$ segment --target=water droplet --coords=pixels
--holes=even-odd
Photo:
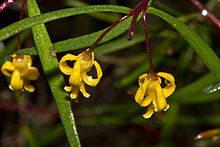
[[[208,14],[208,11],[204,9],[202,12],[202,15],[205,16]]]

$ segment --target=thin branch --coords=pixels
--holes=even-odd
[[[28,112],[37,114],[52,115],[58,117],[59,115],[59,113],[55,110],[50,110],[43,108],[36,107],[34,106],[30,106],[22,104],[14,103],[0,102],[0,109],[15,111]]]
[[[0,7],[0,14],[2,12],[15,2],[17,1],[15,0],[7,0],[1,4]]]
[[[216,17],[215,16],[213,13],[206,9],[204,5],[202,4],[197,0],[188,0],[196,9],[200,11],[202,15],[208,19],[212,24],[216,26],[216,28],[220,30],[220,20]]]
[[[17,35],[17,50],[20,50],[21,48],[21,40],[20,37],[21,39],[20,35],[21,37],[20,31]],[[23,18],[24,9],[26,2],[26,0],[24,0],[22,5],[19,19],[22,20]]]

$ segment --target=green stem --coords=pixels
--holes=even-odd
[[[61,73],[58,68],[58,63],[59,65],[57,58],[51,56],[50,51],[53,47],[49,36],[44,23],[43,23],[33,27],[32,26],[32,30],[34,39],[38,54],[40,58],[44,72],[48,80],[49,84],[51,90],[57,105],[58,110],[68,138],[71,147],[81,147],[76,127],[73,112],[71,106],[70,99],[67,93],[63,90],[62,85],[63,82],[64,84],[64,79]],[[33,17],[37,15],[40,15],[41,13],[35,0],[28,0],[28,12],[30,17]]]

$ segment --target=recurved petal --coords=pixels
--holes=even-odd
[[[12,73],[15,69],[14,65],[9,61],[6,61],[3,65],[1,69],[2,73],[5,75],[10,77],[12,74]]]
[[[154,112],[153,107],[154,107],[152,103],[148,106],[148,108],[147,112],[142,116],[147,119],[151,117]]]
[[[164,79],[169,81],[169,83],[168,85],[166,81],[166,85],[167,84],[163,89],[163,93],[165,97],[167,97],[171,95],[175,90],[176,86],[175,84],[175,80],[173,76],[172,75],[167,73],[159,72],[158,75],[159,76],[163,77]]]
[[[102,70],[100,66],[97,61],[94,61],[94,65],[96,69],[97,73],[97,78],[99,82],[101,78],[103,73],[102,74]],[[93,56],[94,56],[94,55],[93,54]]]
[[[151,103],[154,98],[151,94],[149,97],[149,94],[148,96],[144,97],[140,104],[142,107],[146,107],[147,106]]]
[[[10,89],[17,90],[21,90],[23,86],[23,79],[21,78],[19,70],[15,70],[12,75],[10,87],[12,88]]]
[[[72,90],[70,96],[72,99],[76,99],[80,88],[80,86],[76,85],[78,86],[72,86]]]
[[[80,90],[85,97],[88,98],[90,97],[90,94],[86,92],[85,87],[85,85],[83,81],[81,84]]]
[[[135,101],[139,104],[141,105],[142,100],[143,101],[145,94],[145,93],[147,89],[148,84],[149,86],[150,81],[145,81],[138,89],[135,96]]]
[[[34,92],[35,89],[33,85],[29,84],[25,79],[24,84],[24,89],[30,92]]]
[[[153,101],[154,106],[154,110],[155,112],[159,112],[166,109],[168,107],[167,104],[166,99],[163,94],[163,91],[160,85],[158,84],[156,87],[156,98],[154,102]]]
[[[70,75],[72,71],[73,68],[69,67],[66,61],[70,60],[69,61],[77,60],[77,56],[75,56],[71,54],[68,54],[63,57],[62,58],[59,64],[59,67],[62,72],[67,75]]]
[[[144,81],[148,74],[141,74],[143,75],[139,76],[139,80],[138,83],[139,81],[139,86],[141,86],[144,82]]]
[[[168,73],[161,72],[157,73],[157,75],[164,78],[165,79],[166,79],[172,83],[176,82],[175,81],[174,77],[170,74]]]
[[[95,61],[94,60],[94,65],[97,71],[97,79],[93,79],[92,76],[87,75],[87,73],[85,72],[82,73],[82,76],[83,80],[86,84],[91,86],[94,87],[97,85],[100,80],[102,76],[102,71],[100,65]]]
[[[37,80],[38,76],[39,78],[39,73],[37,68],[36,67],[28,66],[30,67],[26,67],[28,68],[23,71],[21,71],[21,76],[24,76],[25,79],[30,80]]]
[[[65,91],[70,92],[72,90],[72,86],[65,86],[64,89]]]
[[[74,67],[71,73],[69,80],[70,85],[76,85],[80,86],[81,82],[81,66],[80,62],[76,61],[74,65]]]

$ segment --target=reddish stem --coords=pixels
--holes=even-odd
[[[4,11],[6,9],[12,4],[17,1],[15,0],[7,0],[1,4],[0,7],[0,13]]]
[[[136,21],[139,15],[144,9],[146,10],[148,2],[150,1],[148,0],[142,0],[142,1],[139,6],[133,9],[132,12],[122,18],[117,21],[111,26],[103,33],[102,33],[92,46],[91,46],[89,51],[92,52],[95,48],[105,35],[109,32],[116,26],[121,22],[128,18],[128,17],[133,16],[132,22],[131,23],[131,27],[130,27],[128,39],[130,40],[134,37],[135,33],[135,29]]]
[[[197,0],[188,0],[194,7],[202,13],[202,15],[206,17],[212,24],[216,26],[216,28],[220,30],[220,20],[216,17],[215,16],[213,13],[206,9],[204,5],[202,4]]]
[[[135,27],[137,20],[137,19],[141,12],[143,12],[143,18],[145,34],[146,39],[147,53],[149,61],[149,65],[150,73],[154,73],[153,67],[151,54],[149,41],[147,27],[146,14],[147,6],[149,2],[149,0],[142,0],[140,4],[135,8],[131,11],[131,13],[125,16],[117,21],[111,26],[103,33],[99,36],[99,37],[91,47],[89,50],[90,54],[92,52],[104,36],[110,31],[117,25],[121,22],[128,18],[128,17],[133,16],[130,27],[129,31],[128,40],[132,40],[135,35]]]
[[[55,117],[59,117],[59,114],[57,110],[53,110],[44,108],[37,107],[35,106],[31,106],[23,104],[14,103],[0,102],[0,109],[14,111],[24,112],[37,114],[38,115],[50,115]],[[96,116],[93,114],[75,114],[76,118],[88,118]]]
[[[17,35],[17,50],[20,50],[21,48],[21,40],[20,37],[21,39],[20,35],[21,37],[20,33],[20,31]],[[24,9],[26,2],[26,0],[24,0],[22,5],[19,19],[22,20],[23,18]]]
[[[148,34],[147,27],[146,14],[146,10],[143,10],[143,18],[144,26],[146,41],[147,52],[149,63],[149,67],[150,73],[153,73],[154,72],[153,68],[152,59],[150,47]]]
[[[37,114],[52,115],[58,117],[59,115],[57,111],[55,110],[50,110],[43,108],[36,107],[34,106],[30,106],[22,104],[12,103],[0,102],[0,109],[15,111],[28,112]]]
[[[94,43],[90,48],[89,51],[92,52],[98,44],[106,34],[110,31],[118,24],[131,16],[131,14],[129,14],[123,17],[117,21],[105,31],[104,31]]]

